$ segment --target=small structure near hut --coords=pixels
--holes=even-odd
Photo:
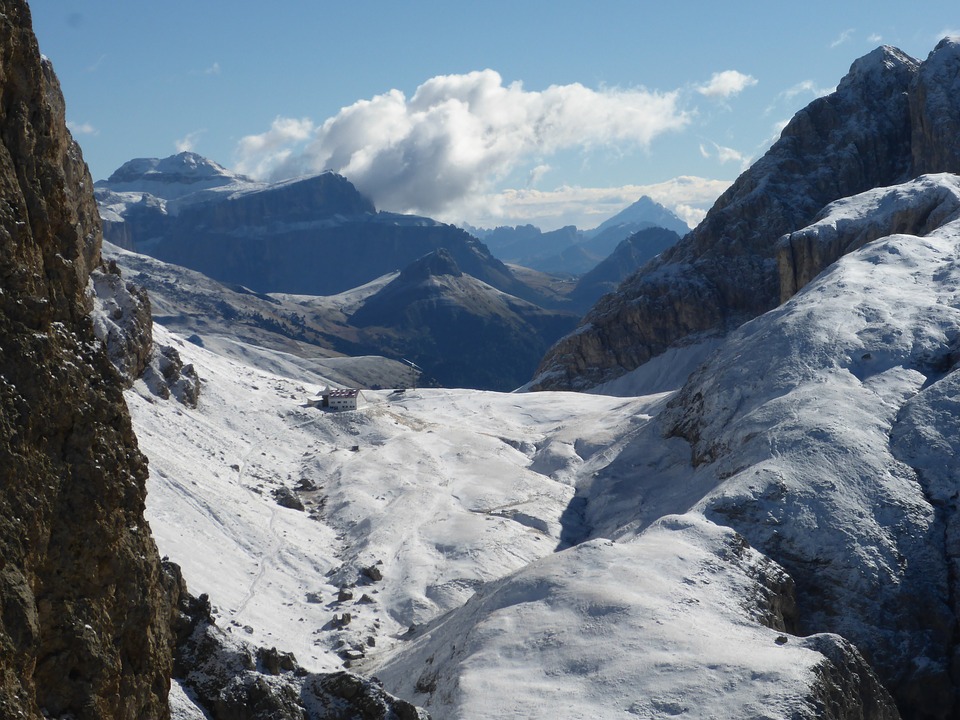
[[[307,405],[310,407],[316,407],[333,410],[356,410],[362,399],[361,391],[357,389],[343,388],[335,389],[327,388],[323,388],[314,399],[308,400]]]

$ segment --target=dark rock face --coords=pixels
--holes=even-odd
[[[817,667],[811,702],[818,718],[830,718],[836,720],[897,720],[901,717],[892,698],[880,683],[876,675],[853,645],[837,635],[821,634],[801,639],[803,645],[826,656],[827,660]]]
[[[0,642],[0,716],[39,718],[43,713],[80,718],[168,717],[167,694],[171,664],[170,611],[157,552],[143,517],[147,463],[138,450],[122,395],[122,382],[94,335],[86,289],[93,270],[100,262],[100,229],[89,176],[78,149],[65,129],[63,100],[50,65],[41,62],[26,3],[18,0],[0,2],[0,277]]]
[[[669,347],[708,334],[723,333],[770,309],[820,270],[816,265],[836,259],[829,253],[812,261],[806,257],[795,270],[789,253],[778,258],[778,239],[809,224],[827,203],[877,187],[895,184],[924,173],[960,171],[956,141],[958,121],[956,68],[960,66],[960,45],[945,39],[923,64],[890,47],[881,47],[855,62],[834,93],[814,101],[793,118],[773,147],[720,197],[703,222],[680,243],[626,281],[616,295],[604,298],[584,317],[580,330],[557,343],[540,363],[536,388],[587,388],[637,367]]]

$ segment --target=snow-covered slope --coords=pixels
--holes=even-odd
[[[210,593],[224,626],[295,652],[308,668],[333,669],[345,659],[438,717],[688,715],[841,718],[840,705],[872,717],[897,717],[890,700],[848,640],[856,645],[909,717],[948,717],[955,706],[951,676],[956,608],[957,383],[960,340],[960,223],[944,210],[923,236],[893,232],[916,204],[950,196],[957,178],[944,174],[837,202],[803,233],[811,246],[829,242],[839,228],[879,235],[830,266],[786,303],[729,334],[679,391],[629,398],[563,393],[508,394],[435,390],[371,393],[366,408],[337,416],[300,406],[315,387],[231,361],[181,341],[179,350],[205,380],[196,411],[133,389],[128,395],[142,446],[151,459],[150,517],[162,551],[181,561],[191,587]],[[670,371],[711,351],[703,344],[632,377],[634,391],[676,388],[683,379]],[[273,495],[282,486],[299,492],[305,512],[277,506]]]
[[[161,552],[180,562],[193,593],[208,592],[222,622],[240,632],[246,626],[252,639],[292,650],[308,669],[339,668],[338,639],[372,654],[414,625],[461,605],[483,583],[506,575],[555,550],[564,532],[565,514],[578,477],[609,461],[608,445],[643,421],[647,400],[572,395],[525,396],[467,391],[364,392],[369,402],[357,412],[337,414],[303,406],[319,387],[223,358],[156,328],[157,341],[173,345],[201,376],[202,389],[197,409],[158,399],[139,384],[127,394],[141,446],[151,460],[149,518]],[[274,495],[283,487],[298,493],[306,511],[279,507]],[[339,589],[357,584],[353,599],[337,602]],[[333,616],[351,613],[351,624],[339,629]],[[363,570],[374,566],[382,578],[374,582]]]
[[[500,582],[484,588],[461,609],[441,618],[376,671],[388,686],[421,703],[441,718],[525,717],[586,718],[661,717],[771,718],[832,717],[828,694],[813,690],[833,665],[827,655],[857,663],[859,659],[839,637],[819,635],[798,639],[785,634],[773,584],[785,582],[786,574],[745,544],[736,534],[695,514],[665,517],[643,535],[629,542],[588,541],[565,553],[556,554]],[[859,688],[854,682],[837,694],[881,696],[867,671]]]
[[[174,346],[199,372],[203,387],[196,409],[158,398],[138,383],[127,395],[141,447],[150,459],[148,518],[161,551],[180,563],[193,593],[209,593],[219,625],[242,638],[291,651],[307,669],[329,671],[346,666],[381,677],[387,689],[431,710],[435,717],[665,717],[708,710],[718,716],[826,717],[831,692],[859,708],[869,702],[889,710],[889,703],[859,656],[843,641],[834,637],[795,638],[791,581],[780,568],[747,546],[740,536],[697,514],[662,518],[664,507],[691,507],[700,496],[653,483],[652,526],[641,535],[631,512],[638,460],[672,456],[678,479],[690,472],[680,439],[663,445],[653,419],[670,395],[625,398],[567,393],[510,394],[448,390],[366,393],[368,401],[359,411],[336,414],[302,406],[317,387],[217,355],[156,327],[157,341]],[[617,533],[590,526],[593,511],[603,506]],[[630,487],[628,502],[603,500],[608,485]],[[621,538],[580,543],[589,534]],[[582,489],[596,489],[585,509]]]

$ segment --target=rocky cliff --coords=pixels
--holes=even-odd
[[[20,0],[0,2],[0,341],[0,707],[2,717],[70,716],[79,718],[166,717],[171,662],[170,604],[155,546],[143,517],[147,466],[133,435],[119,377],[96,338],[89,315],[91,271],[100,264],[100,227],[90,179],[79,150],[65,129],[63,100],[50,65],[40,57],[26,4]]]
[[[824,206],[837,199],[932,172],[956,172],[960,167],[955,141],[957,120],[956,68],[960,63],[960,45],[950,39],[942,41],[923,64],[892,47],[881,47],[855,62],[834,93],[813,102],[792,118],[777,142],[720,197],[703,222],[681,242],[626,281],[615,295],[605,297],[587,314],[578,330],[554,346],[539,366],[535,388],[587,388],[632,370],[669,347],[727,331],[777,305],[837,257],[830,253],[794,263],[788,245],[777,245],[780,238],[811,223]]]

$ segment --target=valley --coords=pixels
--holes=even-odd
[[[885,44],[854,61],[848,73],[795,114],[756,161],[700,136],[699,155],[743,161],[743,171],[693,229],[646,195],[585,231],[572,225],[457,226],[416,213],[382,210],[335,165],[390,200],[433,194],[432,208],[487,189],[482,176],[450,171],[487,159],[487,179],[522,175],[505,157],[515,152],[537,161],[515,202],[556,200],[534,188],[563,133],[587,134],[609,109],[656,101],[665,122],[646,137],[701,121],[759,80],[731,69],[677,92],[590,90],[579,84],[530,91],[490,70],[432,78],[408,98],[398,89],[346,108],[322,125],[277,117],[268,135],[246,137],[237,147],[275,153],[272,162],[298,174],[251,177],[196,154],[189,135],[170,157],[131,159],[96,184],[86,167],[50,60],[40,53],[25,0],[0,0],[0,498],[0,718],[242,720],[552,718],[762,718],[766,720],[946,720],[960,716],[960,201],[960,37],[944,37],[923,61]],[[380,107],[393,119],[364,137],[392,141],[317,169],[310,165],[353,127]],[[464,126],[472,142],[457,145],[448,134]]]

